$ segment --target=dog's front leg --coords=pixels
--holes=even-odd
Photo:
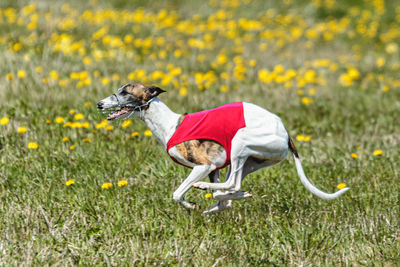
[[[173,199],[177,202],[190,209],[194,209],[196,206],[196,204],[192,202],[185,201],[184,198],[185,193],[191,188],[194,183],[201,180],[207,176],[209,174],[216,169],[216,165],[198,165],[193,168],[191,173],[190,174],[173,194]]]

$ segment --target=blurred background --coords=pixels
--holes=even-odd
[[[88,1],[0,0],[0,182],[0,263],[7,265],[52,263],[73,264],[121,264],[127,261],[141,264],[246,265],[275,264],[316,265],[395,263],[399,249],[399,185],[398,181],[400,84],[400,5],[399,1],[361,0],[262,1],[258,0],[158,1],[92,0]],[[168,92],[159,97],[177,113],[193,112],[235,101],[253,102],[279,115],[295,140],[306,172],[317,186],[326,191],[334,191],[337,184],[344,182],[353,189],[337,202],[322,202],[313,198],[299,183],[292,160],[248,177],[243,184],[255,197],[249,201],[235,203],[234,209],[216,217],[204,217],[196,213],[189,214],[173,202],[171,195],[189,171],[171,162],[142,122],[130,120],[108,123],[95,106],[96,102],[113,93],[122,85],[129,82],[138,82],[161,87]],[[213,204],[202,192],[192,190],[187,196],[206,207]]]

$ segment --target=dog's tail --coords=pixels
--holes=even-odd
[[[327,193],[320,190],[311,183],[306,176],[302,167],[302,165],[299,156],[292,140],[289,135],[289,142],[288,144],[291,151],[293,155],[298,175],[303,185],[312,193],[318,197],[322,198],[323,199],[329,200],[338,198],[340,196],[350,189],[350,188],[346,187],[334,193]]]

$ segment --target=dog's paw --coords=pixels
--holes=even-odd
[[[250,198],[253,196],[248,192],[242,191],[219,191],[219,190],[213,193],[213,197],[218,200],[238,200]]]
[[[180,203],[185,207],[185,208],[193,210],[197,208],[200,208],[199,205],[198,205],[194,202],[184,201]]]
[[[208,183],[202,182],[196,182],[198,183],[194,183],[193,186],[195,188],[204,190],[209,189]]]
[[[225,201],[220,201],[215,205],[208,209],[203,211],[203,214],[210,214],[219,212],[223,211],[232,207],[232,201],[230,200],[223,200]]]

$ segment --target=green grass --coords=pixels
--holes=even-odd
[[[164,5],[154,1],[145,4],[144,10],[157,14],[161,8],[176,12],[183,21],[197,12],[206,19],[221,8],[231,12],[233,21],[243,17],[255,19],[268,8],[274,7],[278,13],[304,16],[308,28],[336,17],[349,17],[351,21],[346,33],[329,42],[300,38],[277,48],[275,39],[266,41],[255,34],[255,40],[243,43],[243,54],[237,53],[235,42],[212,32],[214,48],[204,51],[185,46],[188,39],[202,34],[187,35],[173,30],[155,29],[146,24],[137,34],[140,38],[165,36],[168,45],[152,47],[150,53],[167,50],[167,57],[152,59],[140,49],[131,48],[139,57],[129,58],[119,50],[91,40],[92,34],[103,26],[110,26],[110,35],[122,37],[131,32],[131,26],[108,21],[95,25],[81,24],[64,31],[42,20],[46,11],[52,14],[52,21],[74,15],[49,1],[37,1],[37,11],[41,16],[36,31],[37,39],[31,43],[25,39],[30,33],[26,28],[27,16],[21,26],[4,20],[5,8],[14,7],[19,15],[26,1],[6,1],[1,4],[3,18],[0,22],[0,32],[6,41],[0,43],[0,81],[0,118],[7,117],[11,121],[6,125],[0,125],[0,265],[9,266],[32,265],[81,265],[120,266],[139,265],[252,266],[321,265],[326,266],[349,265],[397,265],[400,258],[400,206],[398,113],[400,92],[394,81],[400,77],[395,66],[399,59],[399,52],[385,53],[388,44],[377,38],[363,39],[346,34],[356,29],[359,17],[348,14],[351,5],[360,5],[361,9],[374,10],[365,2],[348,4],[338,1],[333,8],[317,8],[305,1],[295,5],[272,1],[268,6],[262,1],[254,1],[240,9],[198,3],[192,6],[185,1],[171,1]],[[172,162],[155,138],[143,135],[147,127],[137,119],[127,128],[121,128],[122,122],[113,122],[114,130],[96,129],[96,124],[105,119],[105,115],[96,110],[95,103],[114,92],[120,85],[129,81],[128,74],[135,69],[143,69],[150,73],[156,70],[167,70],[167,63],[181,68],[188,80],[187,85],[181,79],[177,88],[172,83],[162,86],[160,80],[148,78],[147,82],[156,84],[168,91],[159,97],[177,113],[192,112],[239,100],[255,103],[279,115],[293,138],[300,134],[311,136],[310,142],[295,141],[307,175],[317,187],[328,192],[334,192],[338,183],[345,182],[351,189],[343,197],[332,201],[319,200],[305,189],[298,178],[291,156],[280,164],[249,175],[241,188],[252,193],[253,199],[234,202],[233,209],[214,215],[203,216],[200,210],[188,211],[172,201],[172,193],[191,171]],[[288,88],[278,83],[263,83],[258,79],[257,71],[264,68],[271,70],[278,64],[301,71],[311,68],[326,80],[326,85],[316,82],[299,89],[295,84]],[[90,66],[82,63],[83,55],[55,52],[48,41],[54,32],[71,34],[77,40],[85,40],[86,53],[94,62]],[[73,0],[70,7],[80,14],[87,10],[134,10],[141,2],[102,1],[81,5]],[[196,72],[206,72],[212,69],[217,73],[229,72],[229,82],[219,79],[206,90],[200,90],[194,79]],[[238,80],[233,75],[234,57],[240,54],[244,61],[257,59],[255,70],[247,66],[246,80]],[[71,129],[55,122],[57,115],[70,122],[75,121],[70,109],[83,114],[91,128]],[[387,6],[387,13],[378,18],[380,34],[399,25],[393,14],[394,7]],[[351,64],[360,71],[360,77],[350,86],[341,85],[338,78]],[[203,210],[216,202],[204,197],[205,192],[192,189],[185,198],[199,203]],[[310,67],[312,60],[326,58],[338,64],[339,69],[330,73],[327,69]],[[79,88],[69,74],[86,70],[91,78],[91,84]],[[116,50],[117,56],[95,61],[92,54],[92,42],[105,51]],[[306,94],[310,88],[316,88],[316,94],[307,96],[315,101],[310,105],[303,105],[296,90],[303,89]],[[211,65],[222,48],[228,55],[228,65],[215,67]],[[69,81],[65,87],[56,81],[42,82],[52,70],[56,70],[61,78]],[[176,47],[188,53],[185,57],[175,59],[172,55]],[[10,51],[10,46],[19,40],[24,45],[20,51]],[[273,22],[268,28],[283,30],[290,26]],[[375,66],[376,57],[384,57],[387,63],[382,67]],[[257,49],[262,42],[268,42],[269,48],[265,53]],[[36,142],[40,147],[36,150],[27,149],[28,142]],[[17,133],[18,126],[26,126],[28,131],[22,135]],[[188,96],[179,95],[179,88],[187,86]],[[26,78],[17,78],[18,69],[26,71]],[[205,54],[205,62],[196,61],[197,54]],[[128,180],[128,186],[116,186],[119,180]],[[100,187],[107,181],[114,186],[107,190]],[[220,86],[229,84],[228,92],[220,92]],[[378,148],[384,152],[379,157],[372,154]],[[103,76],[111,79],[109,84],[101,83]],[[76,184],[65,186],[67,179],[73,179]],[[385,92],[380,88],[389,83],[390,90]],[[372,73],[376,83],[365,78]],[[110,77],[117,73],[121,77],[113,81]],[[130,136],[135,130],[141,134],[135,138]],[[35,72],[36,66],[42,66],[42,73]],[[10,81],[5,77],[8,73],[15,75]],[[351,153],[358,153],[358,159],[351,158]],[[359,52],[361,60],[352,59]],[[90,138],[91,143],[84,142],[83,138]],[[238,35],[244,39],[245,31]]]

